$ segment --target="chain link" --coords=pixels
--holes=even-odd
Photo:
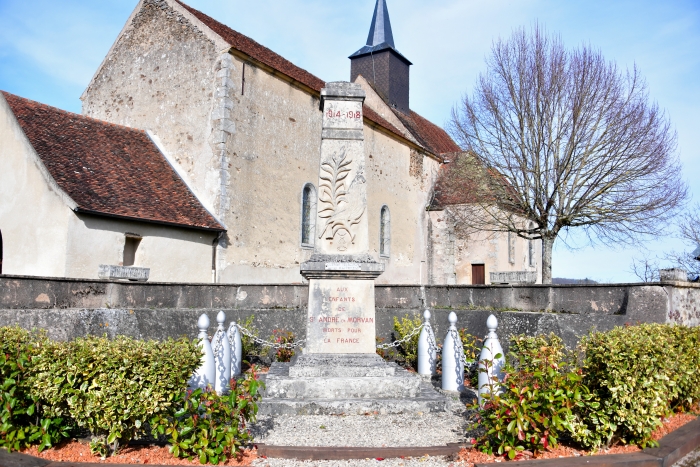
[[[213,351],[214,355],[218,355],[219,352],[223,346],[223,338],[225,334],[225,330],[218,329],[212,339],[213,346],[212,346],[214,350]]]
[[[284,349],[291,350],[304,345],[306,340],[302,339],[291,343],[280,343],[267,341],[257,337],[250,331],[239,324],[235,324],[239,329],[242,334],[253,340],[253,342],[262,346],[276,349]],[[401,339],[385,344],[380,344],[375,347],[378,349],[384,350],[392,348],[396,348],[412,339],[426,326],[432,330],[429,324],[422,323]],[[223,341],[224,332],[218,330],[212,339],[215,355],[219,351]],[[439,349],[434,339],[433,332],[428,333],[429,346],[437,350]],[[461,343],[462,340],[457,341]],[[462,355],[464,356],[463,350]],[[229,334],[230,336],[230,327]]]
[[[412,338],[416,336],[421,330],[425,324],[421,324],[415,328],[412,332],[400,340],[395,341],[391,343],[385,344],[380,344],[375,347],[378,349],[385,350],[391,348],[395,348],[404,343],[408,342]]]
[[[430,324],[431,323],[423,323],[423,326],[426,328],[427,332],[427,336],[429,348],[430,350],[435,349],[436,353],[439,349],[438,345],[437,344],[434,339],[434,333]]]
[[[303,346],[306,340],[302,339],[291,343],[281,343],[266,341],[257,337],[250,331],[242,326],[238,324],[237,325],[241,333],[251,339],[256,343],[265,347],[269,347],[275,349],[275,350],[280,349],[292,350],[292,349]]]
[[[452,335],[453,340],[457,343],[455,350],[455,357],[456,361],[463,361],[466,365],[466,358],[462,342],[458,332],[456,329],[450,329],[449,331]]]

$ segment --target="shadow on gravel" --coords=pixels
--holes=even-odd
[[[275,425],[273,417],[259,418],[255,423],[250,426],[250,430],[252,434],[254,439],[258,439],[266,437],[270,431],[274,429]]]

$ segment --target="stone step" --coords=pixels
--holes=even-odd
[[[375,353],[373,354],[304,354],[295,356],[289,367],[289,377],[346,377],[377,376],[387,377],[395,375],[399,368],[396,364],[387,362]]]
[[[289,377],[290,364],[274,363],[265,379],[266,388],[263,394],[267,398],[308,400],[313,399],[361,399],[384,398],[409,398],[417,396],[420,391],[421,380],[419,376],[397,368],[394,376],[358,376],[328,377],[324,376],[314,377]]]
[[[418,393],[415,397],[403,398],[320,398],[311,400],[307,399],[280,398],[265,396],[259,404],[259,414],[264,415],[355,415],[369,414],[416,413],[443,412],[447,411],[448,398],[434,390],[430,383],[421,380]]]
[[[345,415],[380,414],[445,412],[446,401],[420,398],[407,399],[317,399],[312,401],[293,399],[265,399],[259,405],[259,415],[265,415]]]

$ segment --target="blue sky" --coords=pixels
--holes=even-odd
[[[700,200],[700,84],[700,2],[696,0],[606,0],[480,0],[387,0],[397,48],[414,63],[411,73],[411,107],[441,126],[448,120],[452,108],[464,93],[470,93],[494,39],[508,36],[515,27],[532,25],[535,21],[560,34],[567,45],[591,44],[622,68],[637,65],[648,83],[650,96],[668,113],[678,133],[679,153],[684,166],[684,174],[696,202]],[[132,11],[138,0],[0,0],[0,89],[75,112],[82,110],[79,98]],[[349,55],[365,43],[375,0],[258,0],[254,2],[238,0],[189,0],[189,4],[252,38],[327,81],[349,79]],[[684,245],[670,234],[635,248],[585,247],[572,251],[560,245],[555,247],[553,275],[620,282],[635,280],[629,271],[632,258],[644,254],[655,255],[671,249],[684,249]]]

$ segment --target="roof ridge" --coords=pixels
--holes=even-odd
[[[50,177],[74,204],[70,209],[80,212],[127,218],[148,222],[166,223],[189,228],[221,231],[226,228],[208,211],[145,131],[96,119],[45,104],[0,90],[9,107],[10,115],[16,119],[19,126]]]
[[[133,131],[146,134],[145,130],[118,124],[77,113],[66,110],[24,97],[0,89],[0,92],[4,95],[8,95],[14,98],[29,102],[43,108],[53,111],[76,117],[81,119],[88,120],[107,125],[112,126],[130,131]]]
[[[286,74],[312,89],[319,92],[321,88],[325,85],[325,81],[305,69],[300,67],[276,52],[246,35],[221,22],[201,11],[194,8],[180,0],[173,0],[178,4],[201,21],[224,40],[229,43],[230,46],[275,69]],[[267,53],[272,54],[271,60],[267,60],[263,57],[257,56],[249,51],[243,50],[245,47],[241,48],[241,44],[236,44],[237,41],[232,39],[238,39],[250,42],[252,47],[258,47]],[[288,73],[288,71],[298,71],[306,75],[313,80],[317,80],[317,83],[312,83]],[[291,66],[293,70],[284,70],[273,63],[275,58],[282,60]],[[221,33],[233,33],[233,35],[239,37],[228,38]],[[213,26],[223,28],[223,31],[217,31]],[[209,21],[214,24],[208,24]]]

